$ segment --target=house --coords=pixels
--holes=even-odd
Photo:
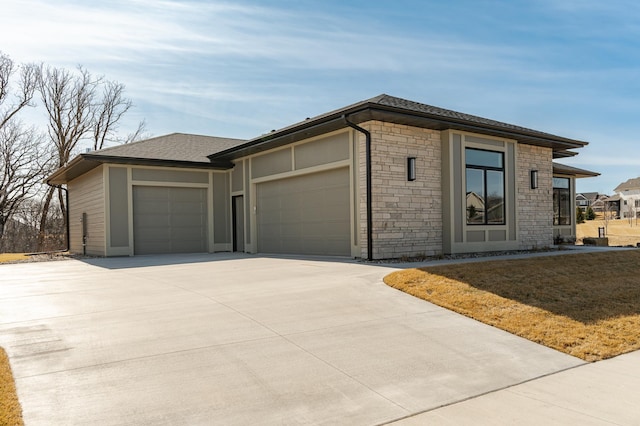
[[[608,197],[602,201],[607,204],[604,205],[609,218],[615,219],[619,219],[621,216],[621,202],[622,200],[619,194],[615,194],[615,195]]]
[[[594,212],[598,213],[602,213],[605,209],[605,205],[604,201],[610,197],[605,194],[601,194],[597,192],[585,192],[581,193],[577,193],[575,199],[576,203],[576,207],[581,208],[585,213],[590,206]]]
[[[67,185],[69,198],[70,250],[100,256],[133,255],[155,253],[237,251],[252,253],[320,254],[375,259],[407,256],[535,248],[552,245],[554,235],[575,235],[575,179],[598,174],[552,162],[555,158],[572,157],[586,142],[432,106],[383,94],[294,124],[247,141],[214,137],[172,134],[79,155],[48,178],[50,185]]]
[[[640,217],[640,177],[629,179],[622,183],[615,188],[614,191],[619,197],[620,218],[635,218]]]

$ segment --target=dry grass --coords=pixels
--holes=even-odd
[[[7,263],[11,262],[24,261],[28,260],[29,257],[24,253],[0,253],[0,263]]]
[[[397,271],[384,278],[388,285],[438,305],[544,345],[588,361],[597,361],[635,350],[640,349],[640,278],[637,271],[640,260],[640,250],[575,254],[515,260],[506,260],[461,264]]]
[[[26,263],[41,262],[59,260],[66,260],[72,257],[68,252],[52,252],[50,253],[40,253],[36,254],[20,253],[0,253],[0,264],[15,263]]]
[[[0,348],[0,425],[15,426],[19,426],[23,425],[22,412],[17,396],[14,382],[10,367],[8,358],[4,349]]]
[[[616,220],[610,220],[607,229],[607,234],[610,246],[625,246],[630,245],[635,246],[640,240],[640,221],[633,220],[631,226],[628,219],[618,219]],[[576,235],[578,243],[582,243],[582,238],[587,237],[598,237],[598,228],[606,226],[604,220],[596,219],[597,220],[587,221],[581,224],[576,225]]]

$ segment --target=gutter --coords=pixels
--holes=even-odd
[[[365,129],[349,121],[347,115],[343,113],[342,118],[346,125],[365,135],[366,169],[366,208],[367,216],[366,214],[367,224],[367,260],[371,261],[373,257],[372,236],[372,230],[373,226],[372,221],[372,185],[371,162],[371,133]]]

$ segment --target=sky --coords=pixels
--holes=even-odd
[[[560,162],[601,173],[601,177],[578,180],[577,191],[611,193],[618,184],[640,175],[640,155],[635,151],[640,133],[640,2],[633,0],[448,0],[396,0],[392,2],[368,0],[192,1],[164,0],[3,0],[0,15],[0,50],[19,63],[33,62],[72,69],[81,65],[94,74],[123,83],[134,105],[119,128],[122,134],[134,131],[139,120],[146,119],[148,133],[156,135],[178,132],[247,139],[383,93],[588,142],[576,157]]]

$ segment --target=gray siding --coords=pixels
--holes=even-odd
[[[232,243],[231,234],[231,215],[229,183],[229,174],[225,173],[214,173],[213,178],[214,228],[214,243],[219,244],[228,244]]]
[[[109,167],[109,225],[110,247],[129,247],[128,197],[128,181],[127,176],[128,172],[126,168],[116,167]]]
[[[292,170],[292,160],[291,158],[292,152],[290,148],[288,149],[284,149],[259,156],[252,159],[252,178],[259,178],[280,173],[287,172]]]
[[[349,159],[349,133],[340,133],[326,138],[295,146],[294,150],[295,158],[295,166],[297,170],[301,169]]]
[[[232,191],[235,192],[243,191],[244,187],[243,183],[244,181],[244,175],[243,171],[244,161],[238,161],[235,166],[232,170],[231,174],[232,184]]]
[[[144,168],[132,168],[132,179],[139,181],[171,182],[180,183],[201,183],[205,184],[208,183],[208,173],[206,172],[172,170],[161,169]]]
[[[105,250],[106,245],[105,238],[105,188],[103,176],[103,165],[68,183],[69,194],[70,248],[72,253],[82,254],[83,225],[82,221],[83,213],[86,213],[86,245],[86,253],[90,255],[102,256],[106,255]]]

